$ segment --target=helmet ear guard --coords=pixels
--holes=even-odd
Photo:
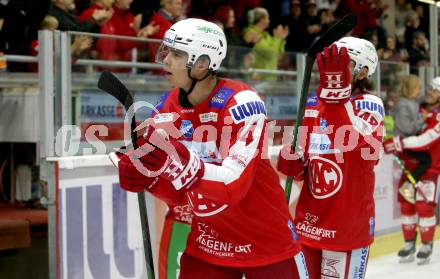
[[[364,67],[368,67],[368,78],[375,72],[378,62],[378,57],[377,52],[373,44],[367,40],[354,37],[345,37],[335,42],[338,48],[346,47],[351,60],[352,60],[356,63],[354,71],[358,72]]]

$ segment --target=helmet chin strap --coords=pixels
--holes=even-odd
[[[191,72],[192,68],[188,68],[187,70],[188,76],[192,81],[191,85],[188,91],[186,91],[183,89],[182,89],[187,95],[191,94],[193,90],[197,83],[197,82],[205,80],[209,75],[213,73],[213,71],[212,70],[208,70],[207,74],[203,77],[201,79],[197,79],[197,78],[191,76]]]
[[[213,74],[215,73],[211,70],[208,70],[207,74],[203,77],[201,79],[197,79],[197,78],[191,76],[191,72],[192,68],[188,68],[187,70],[188,76],[192,81],[190,88],[186,91],[182,88],[180,88],[180,92],[185,94],[179,94],[179,100],[182,106],[187,107],[188,107],[188,105],[192,107],[189,102],[188,97],[192,92],[195,87],[197,83],[197,82],[205,80],[209,75]]]

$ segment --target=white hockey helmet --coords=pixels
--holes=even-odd
[[[431,82],[431,87],[432,89],[437,91],[440,92],[440,76],[433,78],[433,80]]]
[[[170,48],[182,51],[188,54],[188,60],[186,64],[186,68],[192,68],[197,59],[203,56],[207,56],[210,59],[209,70],[213,71],[217,71],[226,55],[227,49],[227,43],[225,35],[222,29],[217,25],[211,22],[205,20],[193,18],[189,18],[184,20],[179,21],[170,27],[165,33],[162,44],[156,55],[156,62],[163,64],[163,48]]]
[[[356,63],[354,70],[356,72],[360,71],[364,66],[368,67],[368,78],[375,72],[377,65],[378,61],[378,57],[377,52],[373,44],[367,40],[354,37],[344,37],[335,42],[338,48],[346,47],[351,59]]]

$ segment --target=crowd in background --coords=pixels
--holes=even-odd
[[[356,14],[358,21],[352,35],[370,40],[377,47],[380,59],[409,62],[413,66],[429,65],[428,37],[429,25],[427,5],[416,1],[408,0],[395,0],[395,30],[386,30],[383,24],[389,7],[380,0],[289,0],[269,1],[263,0],[241,1],[219,0],[164,0],[160,1],[130,0],[1,0],[0,5],[0,51],[7,54],[36,55],[38,51],[37,31],[41,29],[85,32],[159,39],[163,37],[164,32],[175,22],[186,17],[196,17],[211,20],[222,26],[226,34],[230,50],[225,66],[239,68],[258,68],[269,69],[288,68],[289,64],[285,58],[285,52],[305,52],[315,39],[328,29],[336,20],[351,12]],[[136,54],[136,60],[153,62],[158,43],[140,44],[138,42],[107,39],[95,39],[85,36],[75,36],[72,45],[72,53],[75,57],[84,56],[96,59],[131,61]],[[236,54],[233,46],[251,48],[251,52]],[[9,67],[11,71],[24,69]],[[237,55],[241,55],[241,59],[237,60]]]

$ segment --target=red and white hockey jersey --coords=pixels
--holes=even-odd
[[[373,241],[375,219],[373,194],[375,185],[375,179],[374,168],[381,154],[382,144],[384,110],[382,101],[378,97],[368,94],[356,96],[344,104],[326,104],[314,97],[309,98],[303,121],[303,126],[300,132],[300,145],[304,148],[308,176],[306,176],[296,209],[295,224],[301,243],[318,249],[337,250],[350,250],[367,246]]]
[[[267,156],[262,158],[262,149],[266,126],[266,112],[264,104],[255,91],[242,82],[227,80],[220,80],[208,98],[196,107],[183,108],[179,101],[179,89],[175,89],[165,96],[157,106],[158,112],[152,115],[156,125],[172,126],[180,131],[180,140],[204,161],[205,170],[202,178],[187,194],[178,194],[166,180],[160,179],[158,184],[153,187],[152,194],[166,202],[171,206],[182,203],[184,195],[188,198],[193,212],[192,229],[187,242],[186,253],[213,264],[240,267],[264,265],[291,258],[300,251],[300,244],[294,240],[295,235],[293,224],[278,177],[271,165]]]
[[[420,135],[408,137],[403,139],[403,145],[404,149],[416,151],[426,151],[430,153],[431,159],[431,166],[425,173],[422,177],[436,175],[440,174],[440,107],[431,112],[429,116],[426,120],[426,124],[424,129]]]

